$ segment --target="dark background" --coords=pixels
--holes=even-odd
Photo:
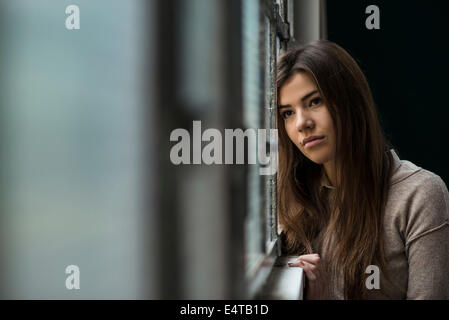
[[[449,6],[446,1],[373,1],[353,0],[351,1],[327,1],[327,27],[328,39],[337,43],[347,50],[357,61],[368,79],[385,133],[397,151],[400,158],[411,161],[417,165],[438,174],[449,185],[449,171],[448,132],[449,106],[448,101],[449,49],[447,43],[449,39]],[[380,29],[368,30],[365,26],[365,20],[370,15],[365,13],[366,7],[373,4],[380,8]]]

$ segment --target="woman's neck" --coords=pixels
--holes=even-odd
[[[331,161],[324,163],[323,166],[327,177],[332,186],[337,186],[336,179],[336,170],[335,163],[334,161]]]

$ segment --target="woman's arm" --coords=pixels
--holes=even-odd
[[[408,218],[408,223],[406,233],[406,252],[408,260],[409,272],[407,294],[407,299],[449,299],[449,193],[444,183],[439,176],[434,175],[428,179],[421,186],[414,199],[415,203],[414,208]]]
[[[407,299],[449,299],[449,221],[414,239],[408,246],[409,277],[408,282]]]

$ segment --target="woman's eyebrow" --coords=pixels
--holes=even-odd
[[[302,102],[303,102],[313,95],[319,92],[317,91],[319,90],[314,90],[309,93],[303,96],[300,100]],[[292,106],[289,105],[279,105],[279,108],[277,109],[287,108]]]

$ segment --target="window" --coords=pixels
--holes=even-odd
[[[264,1],[242,0],[242,24],[243,34],[242,38],[243,60],[243,97],[244,121],[246,128],[263,128],[268,130],[276,128],[276,95],[275,80],[276,60],[281,48],[281,40],[278,31],[279,25],[286,25],[282,16],[288,1]],[[249,165],[248,172],[248,188],[247,192],[248,202],[247,216],[245,221],[246,269],[246,275],[250,284],[249,295],[253,296],[260,289],[259,287],[265,280],[277,254],[277,242],[278,238],[276,206],[276,175],[260,175],[259,171],[260,165]],[[263,265],[269,268],[260,267]]]
[[[1,129],[0,196],[2,241],[0,245],[2,290],[1,297],[37,299],[58,298],[106,299],[111,298],[201,299],[254,298],[267,280],[279,251],[276,199],[276,175],[260,175],[261,164],[175,164],[170,161],[171,133],[178,128],[187,130],[193,141],[193,121],[201,121],[200,149],[209,143],[202,139],[202,133],[209,128],[222,132],[226,129],[276,129],[276,101],[275,78],[277,56],[293,38],[293,18],[305,8],[303,0],[129,0],[77,0],[81,17],[81,30],[65,30],[65,6],[57,0],[41,1],[18,0],[0,2],[0,83]],[[82,290],[76,296],[64,286],[66,267],[72,264],[80,266]],[[191,142],[191,156],[195,146]]]

